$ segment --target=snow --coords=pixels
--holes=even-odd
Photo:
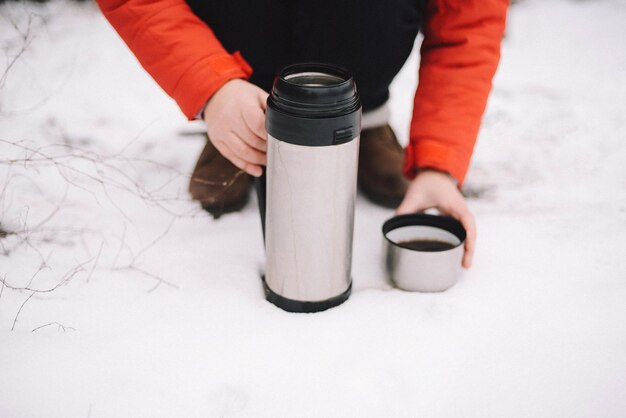
[[[618,417],[626,415],[626,176],[626,6],[621,0],[567,1],[524,0],[512,7],[502,58],[465,188],[480,229],[475,264],[454,288],[438,295],[402,292],[387,285],[381,263],[381,224],[393,213],[359,198],[356,214],[352,297],[340,307],[314,315],[287,314],[264,301],[259,274],[265,260],[255,198],[242,212],[214,220],[188,199],[187,178],[203,145],[201,125],[190,124],[139,66],[93,4],[8,2],[0,5],[0,38],[9,63],[25,42],[29,45],[0,83],[0,226],[12,234],[0,239],[0,276],[10,287],[52,291],[43,293],[0,286],[0,417],[27,417],[416,416],[439,417]],[[392,123],[402,141],[406,140],[417,58],[414,54],[392,86]]]

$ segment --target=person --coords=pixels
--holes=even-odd
[[[358,185],[363,194],[378,204],[394,208],[400,214],[435,208],[460,220],[468,232],[462,264],[468,269],[472,262],[476,236],[475,220],[460,190],[466,174],[498,62],[509,0],[389,0],[385,1],[331,0],[208,0],[97,0],[102,12],[151,76],[176,102],[190,120],[200,118],[206,120],[208,141],[197,162],[189,186],[190,194],[215,216],[243,207],[249,192],[251,176],[260,176],[266,160],[266,134],[264,126],[266,99],[276,73],[285,65],[300,62],[328,62],[352,70],[363,104],[363,127],[359,152]],[[408,146],[403,150],[387,122],[389,85],[406,61],[420,29],[424,36],[420,51],[419,81],[415,96]]]

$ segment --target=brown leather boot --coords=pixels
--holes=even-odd
[[[358,185],[363,194],[373,202],[385,207],[396,208],[401,202],[408,188],[409,182],[402,174],[402,170],[404,159],[404,152],[393,131],[389,125],[368,129],[361,131],[358,170]]]
[[[251,181],[251,176],[238,168],[220,154],[220,153],[207,138],[207,142],[199,157],[190,180],[189,189],[193,199],[199,201],[204,209],[210,213],[217,219],[223,214],[240,210],[247,203]]]

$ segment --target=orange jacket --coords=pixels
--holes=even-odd
[[[409,143],[406,151],[405,174],[412,178],[418,168],[433,168],[448,172],[462,184],[467,170],[499,57],[500,45],[504,30],[508,0],[427,0],[418,87],[415,96]],[[188,118],[193,118],[214,92],[230,79],[250,77],[252,69],[238,53],[228,54],[210,28],[193,13],[184,0],[96,0],[104,14],[144,67],[158,83],[177,103]]]

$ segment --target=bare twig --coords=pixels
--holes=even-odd
[[[120,245],[113,261],[112,268],[117,265],[118,260],[121,254],[123,248],[127,248],[133,258],[134,258],[134,255],[131,248],[127,245],[126,240],[127,227],[126,223],[123,223],[123,230],[121,238],[114,235],[114,237],[119,239],[120,243]]]
[[[84,271],[84,266],[89,263],[94,259],[90,257],[90,259],[82,263],[71,269],[62,277],[61,281],[51,288],[45,289],[35,289],[28,286],[20,287],[9,285],[6,281],[6,275],[1,281],[8,289],[18,291],[28,291],[36,293],[49,293],[54,291],[64,285],[68,283],[78,272]]]
[[[19,50],[9,61],[4,71],[0,77],[0,89],[4,88],[9,73],[12,68],[20,58],[26,51],[31,42],[31,33],[32,19],[35,14],[29,13],[28,15],[28,19],[25,31],[22,31],[19,27],[13,20],[9,18],[9,20],[14,28],[21,36],[22,40],[22,44]]]
[[[178,285],[174,284],[155,274],[149,272],[137,266],[138,259],[160,241],[168,234],[176,221],[178,217],[173,217],[163,232],[156,237],[147,245],[141,249],[135,254],[129,249],[131,253],[131,260],[127,265],[121,266],[115,266],[119,257],[122,248],[125,244],[126,224],[124,224],[124,229],[119,250],[115,258],[114,264],[111,268],[112,271],[123,271],[121,270],[135,271],[147,276],[156,280],[155,286],[148,290],[148,294],[157,289],[162,283],[173,288],[179,289]]]
[[[96,258],[86,279],[86,282],[89,282],[92,275],[97,265],[101,255],[104,244],[104,241],[102,241],[98,252]]]
[[[111,271],[135,271],[149,277],[153,279],[157,282],[154,287],[148,290],[148,293],[150,293],[157,289],[161,284],[163,284],[175,289],[179,289],[181,288],[177,285],[168,281],[157,275],[144,270],[136,266],[132,265],[126,265],[128,266],[118,267],[112,268]]]
[[[7,48],[5,69],[0,77],[0,90],[5,87],[9,74],[17,70],[13,67],[19,62],[25,67],[31,70],[32,74],[38,74],[38,69],[33,67],[24,59],[24,55],[37,37],[39,25],[35,25],[35,17],[41,23],[46,23],[46,17],[33,12],[28,12],[27,7],[23,7],[25,13],[20,13],[28,18],[27,19],[24,30],[10,15],[4,16],[11,24],[18,36],[18,40],[20,41],[19,50],[11,55],[8,54],[12,51]],[[50,82],[43,83],[37,77],[30,80],[32,84],[43,90],[48,90],[47,94],[37,102],[25,108],[9,111],[2,109],[2,116],[23,114],[34,111],[47,103],[53,97],[64,88],[66,84],[70,81],[74,71],[79,54],[75,53],[72,56],[72,65],[66,65],[69,70],[62,81],[50,91]]]
[[[149,203],[175,216],[184,217],[197,212],[197,208],[180,213],[175,213],[169,208],[163,205],[163,202],[180,201],[189,201],[186,199],[159,196],[155,194],[174,180],[170,179],[162,185],[156,187],[152,190],[147,190],[123,170],[112,163],[116,161],[124,161],[130,164],[138,162],[155,165],[157,167],[166,169],[176,174],[173,179],[183,177],[190,179],[192,175],[183,173],[172,167],[149,160],[136,158],[122,158],[117,155],[104,156],[66,144],[52,144],[35,148],[24,144],[20,141],[11,141],[0,138],[0,142],[22,150],[26,153],[24,157],[0,160],[0,164],[12,165],[17,164],[31,165],[36,164],[40,167],[48,165],[53,166],[57,171],[69,184],[88,192],[98,201],[94,193],[80,184],[74,179],[69,176],[70,174],[83,179],[91,181],[99,185],[111,203],[125,218],[129,217],[110,196],[108,187],[113,187],[136,196]],[[87,172],[71,165],[74,160],[91,162],[98,173],[98,176]],[[44,150],[51,147],[61,147],[72,151],[68,154],[53,156],[46,154]],[[193,180],[204,184],[230,187],[238,176],[227,183],[207,181],[199,179]],[[123,181],[113,178],[106,173],[113,173]]]
[[[41,263],[39,268],[38,269],[32,276],[26,287],[29,288],[32,284],[38,274],[43,270],[49,267],[47,263],[47,260],[43,260]]]
[[[139,251],[134,257],[132,263],[134,263],[140,256],[146,252],[152,247],[155,245],[169,233],[172,227],[177,219],[176,217],[173,217],[169,224],[167,226],[165,230],[151,242],[146,246]]]
[[[3,277],[2,282],[2,287],[0,289],[0,300],[1,298],[5,287],[6,273]]]
[[[12,327],[11,326],[11,331],[13,331],[15,327],[19,316],[22,310],[25,305],[37,292],[33,291],[31,293],[22,304],[18,310],[18,311],[15,316]]]
[[[31,329],[31,333],[48,326],[55,325],[59,326],[58,327],[57,330],[61,330],[64,332],[66,332],[66,330],[70,330],[75,331],[76,329],[72,327],[66,326],[63,325],[58,322],[50,322],[52,323],[45,324],[35,328],[32,331]]]
[[[31,243],[30,236],[31,238],[30,232],[34,229],[35,231],[39,230],[51,219],[57,214],[66,198],[68,189],[67,187],[61,200],[57,203],[53,209],[43,220],[39,222],[31,229],[28,225],[28,218],[30,209],[27,205],[22,228],[14,231],[10,231],[11,235],[17,236],[18,242],[14,244],[12,249],[5,247],[3,243],[0,242],[4,255],[8,256],[12,250],[19,247],[23,244],[26,244],[39,254],[41,261],[45,260],[40,250]],[[4,238],[1,235],[0,238]]]
[[[115,154],[114,153],[113,157],[118,157],[123,155],[127,149],[139,139],[143,133],[149,129],[152,125],[159,120],[159,118],[155,118],[147,124],[129,141]]]
[[[35,225],[32,229],[38,229],[52,219],[60,210],[67,197],[69,187],[67,184],[62,197],[59,202],[55,205],[54,209],[42,220]]]

